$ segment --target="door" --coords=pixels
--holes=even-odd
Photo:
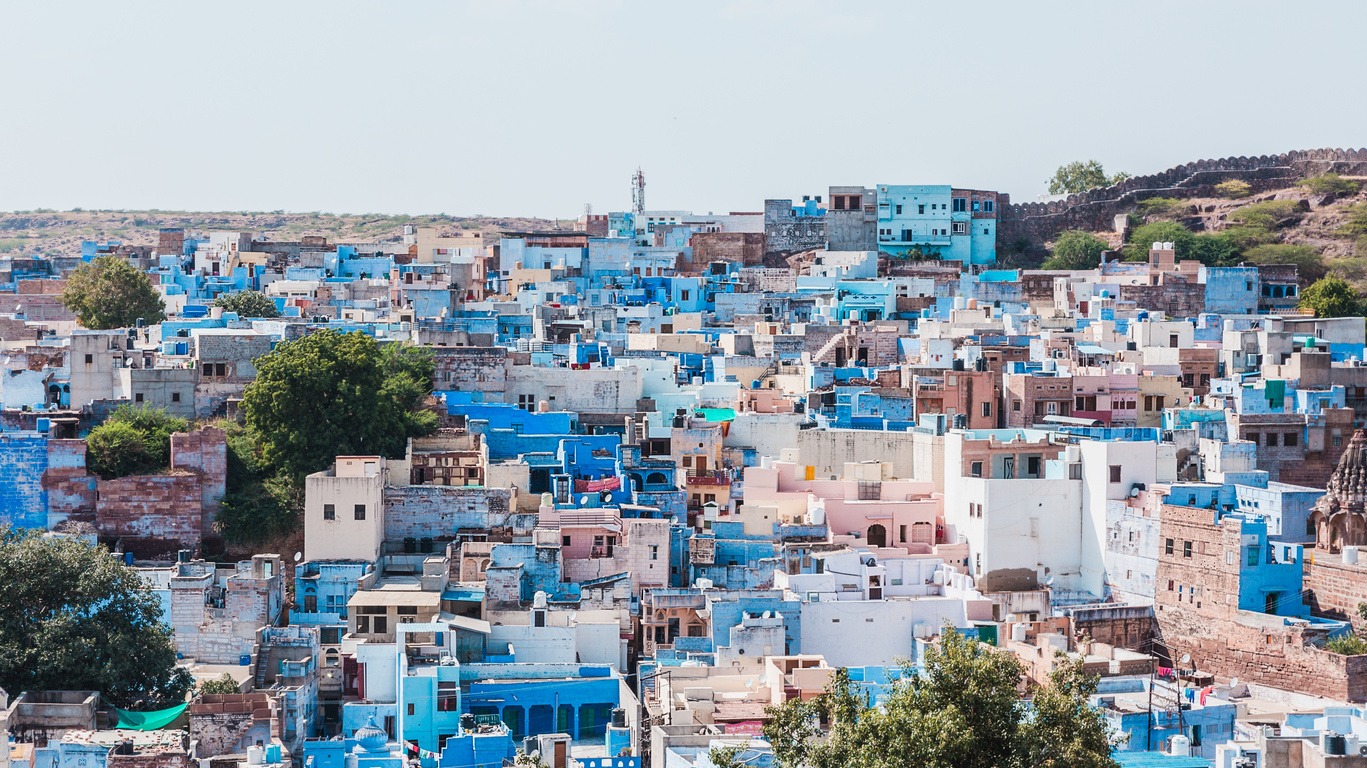
[[[869,547],[885,547],[887,544],[887,535],[886,528],[880,524],[874,524],[869,527],[867,531],[867,539]]]

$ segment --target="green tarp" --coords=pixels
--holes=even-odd
[[[116,728],[145,731],[156,730],[164,728],[179,718],[189,704],[182,704],[171,708],[147,712],[131,712],[115,708],[119,718]]]

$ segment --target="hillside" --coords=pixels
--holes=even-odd
[[[38,210],[34,211],[0,212],[0,253],[36,255],[70,255],[78,253],[81,240],[105,241],[112,239],[131,245],[155,245],[160,228],[250,231],[271,239],[290,241],[308,235],[321,235],[333,242],[362,242],[393,241],[401,237],[404,225],[433,226],[445,231],[480,230],[490,233],[506,230],[546,229],[554,227],[556,222],[537,218],[429,215],[420,216],[351,214],[263,212],[218,212],[87,210],[59,211]]]

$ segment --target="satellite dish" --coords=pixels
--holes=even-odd
[[[1185,665],[1190,663],[1192,659],[1191,655],[1188,653],[1184,653],[1179,660],[1181,664]]]
[[[585,495],[581,497],[580,502],[581,506],[587,506],[589,502],[589,496]]]
[[[298,563],[298,562],[302,561],[303,557],[302,552],[296,551],[293,556],[294,562]]]

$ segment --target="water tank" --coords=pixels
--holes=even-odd
[[[553,494],[548,493],[542,493],[541,496],[541,506],[553,506],[554,502]]]
[[[547,609],[547,594],[543,591],[539,591],[535,593],[533,603],[533,608],[538,609]]]
[[[619,728],[623,728],[627,726],[627,714],[625,708],[614,708],[612,711],[612,726]]]
[[[965,309],[967,306],[967,299],[962,296],[955,296],[953,304],[953,308],[957,310],[961,309]]]
[[[1011,625],[1011,639],[1013,642],[1024,643],[1027,641],[1027,625],[1023,623],[1015,623]]]
[[[1174,250],[1175,247],[1173,242],[1165,242],[1162,244],[1164,250]]]
[[[265,756],[267,763],[274,764],[282,762],[282,748],[280,744],[272,743],[265,746]]]
[[[240,655],[239,660],[239,666],[251,666],[251,655],[246,653]]]
[[[1342,756],[1346,754],[1346,741],[1344,735],[1330,731],[1326,731],[1321,734],[1321,744],[1323,753],[1327,756]]]
[[[250,746],[247,750],[247,764],[257,766],[265,764],[265,751],[263,747],[259,746]]]
[[[712,588],[714,584],[712,580],[704,578],[700,578],[695,581],[694,585],[697,589],[704,590]]]
[[[1154,241],[1151,246],[1151,250],[1162,250],[1165,243]]]
[[[1345,564],[1357,564],[1359,560],[1359,551],[1358,547],[1349,545],[1342,548],[1342,562]]]
[[[1175,756],[1190,756],[1190,739],[1184,735],[1176,735],[1171,738],[1170,745],[1169,754]]]

